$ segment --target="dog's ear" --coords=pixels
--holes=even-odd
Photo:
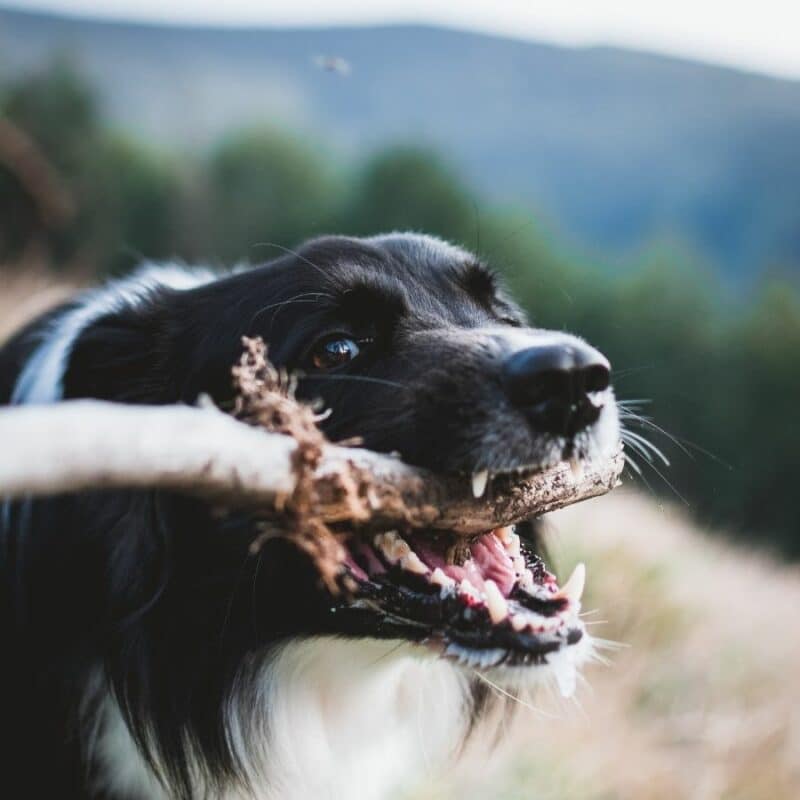
[[[178,401],[175,379],[164,368],[167,357],[167,344],[163,336],[159,309],[154,306],[146,305],[137,309],[125,308],[101,317],[82,331],[74,343],[65,366],[63,385],[64,399],[90,398],[121,402],[161,404]]]
[[[232,368],[242,354],[242,335],[247,334],[246,321],[251,318],[241,297],[247,297],[247,290],[236,291],[236,284],[225,281],[178,292],[162,288],[131,306],[125,306],[94,321],[79,334],[70,352],[63,379],[64,398],[92,398],[119,402],[153,404],[185,403],[193,405],[201,394],[210,394],[218,404],[229,402],[233,396]]]

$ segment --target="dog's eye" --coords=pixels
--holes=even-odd
[[[315,368],[323,370],[331,369],[347,363],[357,357],[360,351],[359,345],[352,339],[341,336],[335,336],[324,340],[317,344],[311,354],[311,359]]]

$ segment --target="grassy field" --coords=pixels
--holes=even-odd
[[[613,494],[552,515],[551,558],[563,576],[578,559],[586,562],[588,570],[586,609],[593,634],[624,645],[605,654],[611,663],[590,665],[574,702],[561,701],[546,693],[534,699],[536,710],[520,708],[514,728],[495,756],[492,770],[455,779],[415,796],[415,800],[523,800],[797,800],[800,789],[800,572],[727,546],[698,530],[686,516],[624,487]]]
[[[47,309],[69,296],[76,284],[57,279],[44,267],[31,267],[23,271],[19,269],[4,269],[0,263],[0,343],[27,320]]]
[[[477,771],[430,786],[412,800],[671,800],[798,800],[800,789],[800,571],[726,545],[696,528],[687,516],[624,487],[612,495],[551,515],[551,560],[562,576],[580,559],[588,564],[588,585],[585,607],[592,634],[622,645],[605,653],[611,663],[590,665],[574,702],[562,701],[546,693],[535,698],[535,709],[522,708],[494,756],[491,772],[480,759]],[[0,340],[26,318],[63,298],[71,288],[39,271],[16,277],[0,272]]]

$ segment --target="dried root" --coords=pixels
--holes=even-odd
[[[341,542],[342,535],[334,532],[320,516],[319,482],[315,478],[315,471],[320,464],[327,439],[317,425],[326,416],[311,405],[299,402],[295,396],[297,380],[286,371],[277,369],[268,361],[266,345],[261,338],[243,337],[244,352],[238,365],[233,368],[234,387],[238,391],[233,415],[246,423],[292,437],[298,444],[292,456],[292,466],[297,484],[291,495],[276,498],[275,509],[284,517],[278,526],[273,519],[259,524],[262,530],[251,546],[251,552],[257,553],[269,539],[279,537],[288,539],[312,559],[327,589],[333,594],[352,588],[343,567],[347,552]],[[346,493],[355,492],[357,488],[348,486],[347,476],[341,476],[340,486]]]

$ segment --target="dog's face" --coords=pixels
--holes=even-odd
[[[539,557],[525,527],[496,528],[466,540],[441,531],[390,531],[373,538],[345,530],[349,593],[329,595],[310,560],[285,538],[269,538],[255,555],[251,546],[261,533],[251,513],[226,513],[169,493],[120,490],[43,500],[2,509],[5,532],[26,542],[14,582],[35,599],[37,640],[48,643],[43,664],[64,663],[71,692],[76,673],[100,667],[148,764],[191,797],[197,769],[212,788],[248,773],[254,786],[262,775],[247,764],[263,760],[278,698],[269,693],[287,653],[315,648],[308,638],[324,637],[316,653],[339,653],[338,674],[351,672],[328,635],[360,653],[394,645],[363,646],[363,638],[400,640],[408,649],[457,663],[424,664],[435,685],[443,675],[461,698],[464,687],[477,685],[462,666],[490,671],[494,680],[519,686],[549,672],[568,693],[588,643],[579,616],[582,570],[560,588]],[[478,495],[492,492],[495,480],[512,485],[518,472],[537,470],[562,460],[604,459],[616,450],[620,427],[604,356],[576,337],[528,327],[523,315],[474,256],[430,237],[397,234],[362,240],[337,237],[317,240],[262,267],[215,279],[163,268],[89,293],[23,332],[0,355],[0,393],[19,403],[86,397],[137,403],[191,403],[208,393],[224,408],[233,400],[232,367],[241,357],[243,335],[266,340],[271,361],[299,375],[299,396],[322,402],[331,412],[322,425],[332,441],[359,437],[369,449],[399,453],[407,462],[459,476]],[[282,726],[286,742],[294,742],[295,724]]]
[[[190,354],[184,401],[213,388],[221,401],[229,389],[228,371],[242,334],[263,336],[273,362],[299,374],[299,396],[321,400],[330,413],[323,427],[333,441],[359,437],[369,449],[399,453],[405,461],[439,471],[462,474],[477,495],[490,491],[496,475],[537,470],[563,460],[603,459],[617,449],[619,427],[607,360],[575,336],[531,328],[490,271],[471,254],[430,237],[394,234],[365,240],[330,238],[318,240],[264,268],[230,278],[220,288],[231,295],[222,318],[209,319],[201,351],[215,356],[201,360],[189,336],[179,349]],[[441,533],[387,533],[370,541],[353,535],[348,566],[360,589],[354,601],[328,600],[308,614],[311,631],[411,639],[470,665],[517,667],[552,662],[561,651],[578,650],[584,631],[579,619],[581,574],[561,590],[527,541],[510,528],[500,528],[468,541]],[[286,590],[294,595],[313,592],[299,580]]]

